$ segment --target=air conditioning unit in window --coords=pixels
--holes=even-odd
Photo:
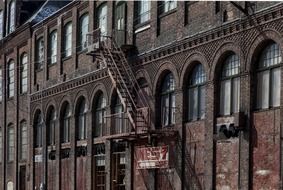
[[[67,158],[69,158],[70,154],[70,148],[65,148],[61,150],[61,155],[60,155],[62,159]]]
[[[76,149],[76,156],[78,157],[82,156],[86,156],[87,154],[87,146],[78,146]]]
[[[55,160],[56,158],[56,152],[57,151],[53,150],[49,152],[49,160]]]
[[[215,137],[217,140],[221,140],[228,139],[233,137],[237,137],[238,135],[239,130],[235,127],[233,123],[224,123],[220,124],[217,124],[216,127],[216,133]]]
[[[242,112],[238,112],[240,113],[236,113],[231,116],[227,117],[221,117],[217,118],[215,130],[215,134],[214,136],[216,140],[227,139],[235,137],[238,137],[240,131],[244,130],[245,126],[245,114]]]

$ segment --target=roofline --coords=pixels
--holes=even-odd
[[[74,6],[74,5],[79,3],[79,1],[74,1],[74,0],[72,1],[59,9],[56,11],[50,16],[45,18],[39,22],[31,26],[33,28],[35,28],[39,26],[40,25],[41,25],[49,19],[51,18],[60,12],[64,9],[65,9],[70,6]],[[42,10],[40,8],[38,12],[33,15],[35,15],[40,11]],[[48,2],[47,0],[46,3]],[[42,6],[43,7],[45,4]],[[29,20],[30,21],[33,19]],[[32,18],[34,18],[33,16]]]

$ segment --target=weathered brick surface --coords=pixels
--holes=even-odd
[[[252,137],[252,144],[253,156],[252,160],[253,164],[253,181],[252,179],[254,189],[280,189],[280,171],[279,173],[280,165],[280,132],[279,134],[280,126],[280,110],[270,110],[272,111],[254,113],[253,116],[254,123]]]
[[[160,128],[159,90],[165,74],[172,71],[176,84],[176,105],[178,109],[176,116],[176,125],[167,129],[176,130],[176,135],[158,136],[154,144],[159,145],[170,145],[170,168],[159,170],[136,170],[135,147],[147,145],[147,138],[138,142],[129,142],[127,149],[127,166],[126,189],[148,190],[193,189],[281,189],[280,176],[282,176],[282,159],[280,143],[281,122],[282,118],[280,109],[253,112],[256,93],[255,71],[259,54],[267,41],[274,40],[283,50],[282,35],[283,30],[282,17],[282,5],[273,6],[278,2],[256,2],[256,11],[267,10],[256,14],[249,20],[229,2],[221,2],[220,12],[215,13],[215,2],[177,2],[178,8],[167,14],[157,15],[158,2],[151,1],[151,18],[148,22],[149,28],[139,32],[136,31],[147,24],[138,26],[134,22],[135,2],[127,2],[127,42],[136,46],[139,55],[134,54],[131,64],[139,77],[145,77],[149,87],[149,102],[151,109],[151,129]],[[51,105],[56,109],[56,159],[47,163],[47,189],[57,190],[94,189],[93,148],[94,143],[106,143],[106,190],[114,189],[111,174],[111,146],[112,142],[104,137],[92,139],[94,123],[93,117],[94,105],[98,93],[102,93],[106,98],[106,113],[110,115],[115,93],[114,87],[105,70],[97,71],[98,60],[94,60],[76,48],[79,17],[86,13],[90,15],[90,31],[97,27],[97,11],[102,2],[75,1],[37,26],[23,25],[0,42],[0,66],[3,70],[3,87],[7,86],[7,66],[9,59],[13,59],[17,65],[15,75],[15,98],[7,99],[6,88],[3,88],[4,99],[0,104],[0,124],[3,134],[7,133],[6,127],[11,123],[15,126],[15,137],[19,138],[19,123],[24,120],[28,122],[29,142],[28,160],[18,160],[19,146],[16,142],[15,150],[16,160],[10,163],[4,160],[7,156],[6,135],[3,140],[2,162],[0,166],[0,189],[6,190],[7,182],[13,181],[16,190],[21,185],[26,185],[26,189],[38,188],[42,181],[43,165],[34,162],[34,149],[33,144],[34,132],[33,128],[35,113],[41,109],[45,118]],[[246,115],[245,130],[240,132],[239,137],[225,141],[216,141],[214,137],[215,121],[218,115],[219,103],[219,78],[223,61],[229,52],[235,52],[241,59],[241,109]],[[203,64],[207,75],[206,94],[206,119],[194,122],[187,122],[187,91],[188,78],[196,62]],[[34,66],[35,56],[35,40],[43,36],[48,47],[48,34],[56,29],[58,33],[58,52],[57,63],[51,66],[45,61],[42,70],[36,72]],[[78,100],[83,97],[87,100],[87,141],[88,151],[87,156],[76,158],[75,153],[76,141],[75,116]],[[60,159],[60,122],[62,107],[66,101],[71,105],[71,148],[70,159]],[[28,94],[19,94],[19,66],[20,56],[25,52],[29,55]],[[72,54],[70,58],[62,58],[63,26],[71,21],[73,25]],[[109,35],[114,26],[115,2],[108,1],[108,25]],[[19,184],[18,174],[20,166],[27,166],[26,184]],[[0,6],[6,14],[5,5],[12,0],[0,1]],[[223,11],[227,11],[227,23],[223,22]],[[44,53],[47,59],[47,47]],[[109,122],[106,126],[111,127]]]

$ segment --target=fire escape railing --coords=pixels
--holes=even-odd
[[[97,29],[87,35],[88,54],[96,57],[100,59],[104,64],[110,77],[113,84],[117,91],[119,97],[130,122],[133,127],[132,131],[139,134],[147,132],[149,126],[150,118],[149,120],[150,114],[148,100],[141,89],[133,71],[126,58],[122,50],[115,41],[113,36],[108,36],[102,35],[99,29]],[[137,103],[137,99],[139,99],[141,106],[138,107]]]

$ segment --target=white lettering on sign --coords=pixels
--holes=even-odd
[[[158,147],[146,147],[138,148],[136,149],[137,165],[137,169],[143,169],[162,168],[168,168],[169,166],[169,147],[167,146],[162,146]]]

